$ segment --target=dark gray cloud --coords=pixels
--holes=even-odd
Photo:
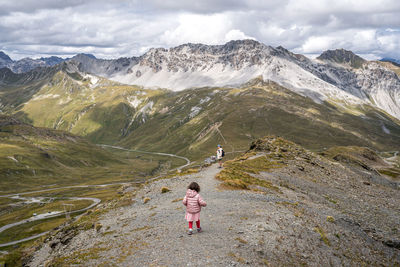
[[[6,0],[0,0],[0,14],[6,14],[12,12],[22,12],[29,13],[34,12],[41,9],[60,9],[68,7],[73,7],[84,4],[86,2],[83,0],[66,0],[62,1],[46,0],[39,0],[41,1],[33,0],[14,1]]]
[[[119,0],[115,1],[97,0],[74,0],[60,1],[50,0],[36,1],[30,0],[12,1],[0,0],[0,48],[15,58],[27,56],[60,55],[67,56],[82,52],[94,54],[99,57],[109,58],[138,55],[153,47],[169,47],[189,42],[195,42],[211,44],[219,44],[235,39],[254,38],[266,44],[276,46],[281,45],[297,53],[318,54],[327,49],[343,48],[374,57],[389,56],[400,58],[400,1],[390,0],[373,1],[347,0],[330,1],[326,0],[293,0],[279,1],[245,0],[241,1],[215,0],[177,0],[173,1],[163,0]]]

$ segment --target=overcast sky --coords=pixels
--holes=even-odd
[[[115,0],[111,1],[101,0],[0,0],[0,49],[16,60],[26,56],[35,57],[55,55],[66,57],[78,53],[91,53],[100,58],[115,58],[123,56],[136,56],[142,54],[152,47],[170,47],[186,43],[222,44],[233,39],[253,38],[268,45],[276,46],[280,45],[296,53],[309,54],[318,54],[327,49],[345,48],[369,58],[377,58],[388,56],[400,59],[400,0],[236,0]]]

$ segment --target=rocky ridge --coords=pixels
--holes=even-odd
[[[15,73],[24,73],[32,70],[38,67],[54,66],[64,61],[64,59],[59,57],[54,56],[48,57],[42,57],[37,59],[33,59],[28,57],[20,60],[15,61],[11,59],[8,55],[1,51],[0,52],[0,68],[8,68],[14,72]]]
[[[334,50],[328,50],[324,52],[319,56],[316,58],[323,61],[337,62],[335,63],[342,64],[346,64],[350,67],[354,68],[358,68],[362,67],[363,64],[366,63],[366,60],[356,55],[352,52],[347,50],[341,49],[338,49]]]

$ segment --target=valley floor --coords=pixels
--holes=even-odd
[[[28,266],[208,266],[240,266],[244,265],[289,266],[352,266],[369,265],[400,266],[400,250],[389,247],[367,235],[349,214],[332,209],[307,196],[307,192],[280,187],[280,192],[272,191],[222,190],[220,183],[215,177],[219,170],[215,164],[196,173],[152,182],[141,187],[134,195],[134,204],[114,209],[104,214],[94,228],[80,233],[67,242],[59,241],[64,238],[56,235],[36,251]],[[201,185],[201,194],[208,205],[201,211],[201,224],[204,232],[187,236],[187,224],[184,218],[185,210],[180,199],[184,197],[188,183],[196,181]],[[172,190],[161,194],[162,186]],[[334,216],[327,220],[327,214]],[[126,192],[134,188],[125,188]]]

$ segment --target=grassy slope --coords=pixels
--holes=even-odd
[[[330,104],[320,105],[307,98],[298,95],[273,83],[254,83],[239,89],[196,89],[196,94],[189,90],[170,95],[169,97],[157,102],[163,109],[168,106],[168,112],[164,113],[157,112],[144,124],[133,130],[131,135],[122,140],[121,145],[151,150],[161,150],[184,154],[193,158],[197,158],[213,152],[217,143],[225,144],[220,132],[226,140],[225,151],[245,150],[251,141],[265,135],[278,135],[314,150],[318,150],[340,144],[366,146],[380,150],[386,150],[399,145],[400,129],[399,122],[383,113],[368,107],[352,107],[348,109]],[[203,108],[199,114],[192,119],[188,116],[193,105]],[[390,135],[384,133],[382,129],[382,122],[391,131]],[[210,101],[200,104],[206,97],[210,97]]]
[[[217,143],[223,144],[226,151],[245,150],[251,141],[263,136],[272,134],[282,136],[307,148],[317,150],[337,145],[353,145],[364,146],[383,151],[400,146],[400,122],[381,111],[368,106],[347,107],[342,103],[327,103],[320,105],[307,98],[294,93],[274,83],[255,80],[240,88],[200,88],[176,92],[161,90],[144,90],[138,87],[123,85],[100,78],[94,86],[90,80],[77,74],[73,75],[60,70],[35,96],[22,107],[19,114],[32,121],[35,126],[41,126],[65,130],[85,137],[95,143],[117,144],[138,149],[175,153],[195,159],[200,159],[214,152]],[[391,134],[384,133],[382,125],[389,129]]]
[[[58,71],[48,84],[43,87],[32,99],[23,106],[21,112],[32,121],[35,126],[53,128],[68,131],[75,134],[89,137],[90,140],[101,143],[112,143],[121,138],[127,133],[125,129],[129,124],[135,114],[135,109],[129,104],[128,99],[132,99],[137,98],[137,101],[146,102],[147,98],[162,92],[158,91],[147,90],[144,94],[140,88],[133,86],[127,86],[116,83],[100,78],[96,84],[92,84],[90,78],[85,78],[81,76],[69,74],[63,71]]]
[[[166,157],[155,157],[134,155],[130,153],[113,153],[90,143],[84,139],[65,132],[34,127],[20,122],[8,116],[0,116],[0,177],[0,190],[4,192],[31,190],[39,186],[55,184],[59,186],[84,183],[89,184],[109,183],[134,179],[145,175],[158,168],[160,163],[171,159]],[[173,162],[173,165],[182,164]]]
[[[34,94],[40,91],[40,90],[53,76],[56,72],[58,68],[38,68],[22,74],[16,74],[5,68],[0,69],[0,108],[3,112],[7,112],[15,110],[20,108],[22,104],[30,100]]]

